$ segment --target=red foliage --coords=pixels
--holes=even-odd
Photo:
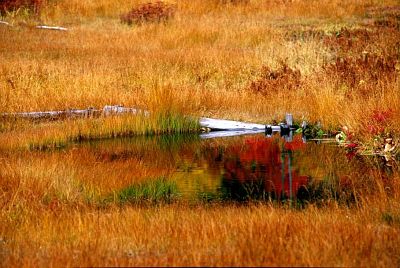
[[[266,192],[275,192],[279,198],[283,192],[288,197],[290,190],[295,193],[299,190],[301,186],[306,186],[309,179],[307,176],[300,176],[295,168],[288,165],[290,153],[283,153],[277,140],[260,137],[252,137],[245,139],[244,146],[240,145],[228,148],[224,157],[224,167],[225,171],[224,178],[228,180],[237,180],[243,183],[252,181],[263,180]],[[286,143],[285,149],[292,150],[299,150],[305,147],[301,140],[297,138],[291,143]],[[289,169],[290,169],[292,180],[292,189],[290,189],[289,178]]]
[[[293,151],[303,150],[306,146],[306,145],[303,141],[301,136],[300,135],[296,135],[298,136],[295,136],[292,142],[286,142],[284,145],[284,147],[286,150]]]
[[[374,110],[372,114],[371,118],[374,122],[381,123],[385,123],[393,117],[394,113],[392,109],[387,109],[389,110]]]
[[[377,135],[383,134],[385,130],[389,125],[394,116],[395,115],[393,110],[392,109],[389,109],[385,110],[374,110],[370,116],[369,116],[367,128],[370,134]]]

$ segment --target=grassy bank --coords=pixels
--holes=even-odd
[[[251,1],[186,0],[174,2],[174,15],[160,23],[124,24],[119,17],[144,1],[52,1],[48,0],[33,12],[23,9],[8,12],[1,18],[14,26],[0,25],[0,113],[59,110],[120,104],[149,111],[151,116],[129,115],[56,121],[0,120],[0,266],[59,266],[130,265],[277,266],[351,266],[396,267],[400,265],[400,184],[398,160],[393,159],[382,164],[379,157],[365,158],[365,165],[354,164],[353,145],[368,153],[399,154],[400,123],[399,2],[394,0],[295,1]],[[282,120],[287,112],[293,113],[295,120],[319,121],[325,130],[341,131],[349,145],[348,154],[340,147],[331,153],[311,149],[301,161],[313,167],[311,176],[317,178],[314,191],[324,196],[298,210],[268,202],[250,202],[242,205],[225,202],[187,202],[173,198],[177,187],[186,184],[208,191],[220,183],[208,180],[213,174],[199,173],[195,184],[181,172],[177,185],[170,178],[178,162],[181,168],[190,171],[200,152],[196,148],[198,140],[136,140],[120,142],[114,137],[141,136],[199,131],[196,117],[204,116],[265,123]],[[229,146],[237,149],[237,140],[233,139],[219,147],[218,141],[210,141],[205,147],[211,155]],[[349,190],[348,195],[356,200],[349,205],[335,196],[342,186]],[[65,32],[34,29],[38,24],[59,25],[70,29]],[[112,145],[104,148],[96,143],[99,138]],[[317,188],[325,179],[328,190]],[[147,178],[167,178],[150,182]],[[392,152],[386,144],[397,147]],[[322,167],[330,171],[326,176]],[[205,161],[201,165],[213,165]]]
[[[286,112],[291,112],[299,120],[320,121],[326,128],[336,129],[347,125],[360,139],[369,140],[377,134],[382,135],[399,133],[399,116],[400,112],[398,46],[399,31],[397,18],[398,6],[396,1],[315,1],[308,3],[301,1],[245,1],[235,4],[210,1],[181,1],[176,4],[175,16],[162,24],[152,23],[128,26],[119,21],[119,16],[140,2],[122,3],[118,1],[97,2],[57,1],[42,7],[40,15],[28,16],[15,12],[4,18],[17,26],[0,28],[2,41],[0,46],[1,62],[0,84],[2,88],[0,102],[0,112],[60,110],[71,108],[102,107],[109,104],[119,104],[164,112],[171,109],[181,115],[210,116],[266,123],[283,118]],[[29,28],[23,23],[43,23],[68,26],[69,32],[42,31]],[[375,114],[389,112],[390,116],[373,123]],[[123,132],[116,122],[114,133]],[[378,124],[378,133],[370,130],[373,125]]]

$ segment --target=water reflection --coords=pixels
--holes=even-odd
[[[127,139],[100,141],[75,145],[66,152],[58,152],[60,161],[74,171],[77,179],[84,187],[109,195],[137,183],[162,177],[166,177],[176,183],[180,198],[187,200],[222,200],[226,201],[273,200],[284,202],[291,200],[298,202],[308,201],[317,202],[333,199],[337,201],[347,203],[356,201],[361,195],[373,193],[378,189],[390,189],[390,172],[380,168],[375,159],[361,158],[348,158],[343,149],[331,144],[304,143],[300,134],[289,140],[277,135],[267,137],[261,133],[256,135],[210,139],[202,139],[195,135],[139,137]],[[79,158],[80,166],[76,165]]]
[[[250,136],[220,139],[201,143],[197,149],[196,157],[182,157],[176,171],[172,176],[177,182],[184,196],[195,199],[200,197],[209,200],[233,200],[238,201],[255,200],[300,201],[318,201],[330,199],[348,203],[356,200],[358,194],[367,189],[366,185],[376,185],[376,166],[373,161],[369,163],[361,159],[348,159],[344,151],[333,144],[322,144],[304,143],[300,134],[289,140],[279,136],[267,137],[263,135]],[[387,173],[380,173],[380,177],[387,177]]]
[[[251,137],[244,140],[244,147],[234,146],[226,151],[223,163],[224,173],[222,177],[222,189],[225,196],[236,200],[259,199],[273,198],[278,199],[297,198],[300,189],[306,187],[310,178],[309,176],[299,175],[298,169],[292,165],[293,159],[293,151],[300,150],[305,145],[297,140],[287,143],[282,146],[278,139],[274,139],[261,137]]]

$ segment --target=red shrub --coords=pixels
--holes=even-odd
[[[395,114],[393,110],[392,109],[389,109],[385,110],[374,110],[369,116],[366,128],[367,128],[368,132],[374,135],[380,135],[384,133],[386,128],[390,126],[391,121],[393,118]]]

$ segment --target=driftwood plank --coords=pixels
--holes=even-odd
[[[11,24],[5,21],[0,21],[0,23],[1,25],[12,26]]]
[[[237,121],[227,120],[208,118],[202,117],[204,118],[200,118],[199,122],[202,127],[207,128],[211,130],[226,130],[235,131],[252,130],[256,131],[257,130],[265,130],[265,125],[261,124],[246,123],[244,122]]]
[[[53,30],[64,31],[68,31],[68,29],[64,27],[56,26],[52,26],[41,25],[34,27],[38,29]]]
[[[50,118],[54,119],[65,118],[88,117],[94,117],[103,115],[106,116],[128,113],[137,115],[140,114],[146,116],[150,115],[148,111],[135,108],[127,108],[120,105],[116,105],[114,106],[110,105],[106,105],[101,110],[90,107],[86,109],[72,109],[56,111],[32,112],[7,113],[0,114],[1,117],[6,118],[14,117],[15,118],[38,119],[46,119]]]
[[[199,136],[204,139],[211,138],[224,137],[262,133],[264,132],[268,136],[272,135],[275,132],[279,132],[290,141],[292,137],[292,130],[296,129],[292,126],[293,122],[293,118],[291,114],[286,114],[286,124],[283,123],[277,126],[259,124],[228,120],[203,117],[199,118],[199,123],[201,127],[207,131]],[[97,109],[90,107],[86,109],[72,109],[61,111],[30,112],[10,113],[4,113],[0,114],[0,118],[23,118],[36,120],[39,119],[63,119],[68,118],[109,116],[113,115],[126,114],[149,116],[149,111],[135,108],[124,107],[121,105],[106,105],[101,109]]]
[[[34,27],[37,29],[51,30],[62,31],[68,31],[68,28],[63,27],[59,26],[52,26],[42,25],[38,25]],[[4,25],[8,26],[13,27],[13,25],[5,21],[0,21],[0,25]]]

